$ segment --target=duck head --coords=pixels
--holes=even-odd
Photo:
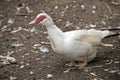
[[[52,19],[48,14],[44,13],[41,13],[37,15],[35,19],[30,22],[29,24],[36,24],[34,23],[45,25],[54,24],[53,20]]]

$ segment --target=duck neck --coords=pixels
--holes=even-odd
[[[54,51],[58,53],[61,52],[62,52],[63,49],[59,47],[63,45],[62,42],[63,44],[63,34],[62,30],[60,30],[55,24],[51,24],[51,22],[49,25],[45,25],[47,29],[49,37],[50,37],[51,46]]]
[[[63,35],[62,29],[61,31],[54,23],[49,24],[45,25],[47,29],[48,33],[48,35],[51,37],[49,38],[55,39],[59,37],[62,37]]]

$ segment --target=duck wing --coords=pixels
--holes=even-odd
[[[70,38],[75,41],[84,42],[89,43],[93,45],[97,45],[100,44],[101,40],[106,36],[109,35],[110,31],[106,30],[104,31],[92,29],[88,30],[77,30],[66,32],[65,31],[65,36],[68,38]]]

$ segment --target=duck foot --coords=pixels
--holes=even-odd
[[[81,64],[76,65],[77,68],[78,66],[78,69],[82,69],[82,68],[86,67],[86,66],[88,62],[88,57],[87,56],[83,58],[83,63]]]
[[[74,67],[72,66],[76,65],[75,61],[71,61],[68,63],[64,65],[67,67]]]

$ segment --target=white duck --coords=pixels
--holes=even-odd
[[[48,14],[44,13],[39,13],[41,14],[38,14],[34,20],[29,23],[30,24],[38,23],[43,25],[46,26],[48,33],[48,34],[50,38],[51,46],[54,52],[69,58],[71,59],[71,64],[70,62],[69,66],[72,66],[74,61],[77,60],[77,61],[82,60],[83,60],[83,64],[81,64],[77,65],[81,68],[87,65],[87,63],[94,59],[96,56],[97,49],[96,51],[97,44],[98,45],[103,43],[101,43],[101,39],[102,39],[110,33],[110,32],[106,30],[107,31],[93,30],[95,29],[85,30],[76,30],[65,32],[64,32],[57,27],[54,23],[52,19]]]

